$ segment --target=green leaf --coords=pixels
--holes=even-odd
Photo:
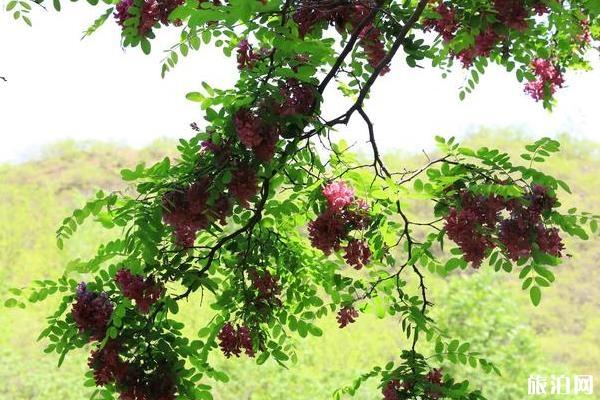
[[[10,308],[15,307],[17,304],[17,300],[13,298],[9,298],[11,299],[7,299],[4,304],[5,307]]]
[[[448,346],[448,352],[452,352],[456,351],[459,345],[459,341],[455,339],[456,340],[452,340]]]
[[[267,351],[266,351],[262,353],[257,357],[256,362],[258,365],[262,365],[269,357],[270,353]]]
[[[196,102],[200,102],[204,101],[205,98],[201,93],[197,92],[191,92],[186,94],[186,99],[190,101]]]
[[[289,359],[288,355],[284,353],[280,350],[274,350],[273,353],[272,353],[275,359],[281,361],[286,361]]]
[[[143,37],[140,43],[142,50],[146,55],[150,54],[151,50],[151,45],[150,41],[147,38]]]
[[[534,306],[538,306],[540,304],[541,298],[541,289],[537,286],[533,286],[530,290],[530,298]]]
[[[438,340],[435,345],[435,352],[438,353],[442,353],[444,349],[444,345],[442,341],[440,340]]]

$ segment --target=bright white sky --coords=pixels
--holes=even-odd
[[[202,122],[202,113],[197,104],[185,100],[185,93],[199,89],[202,80],[221,88],[230,87],[236,76],[235,60],[228,60],[217,51],[206,47],[189,55],[164,79],[160,79],[160,63],[163,49],[176,42],[176,30],[161,29],[158,42],[154,42],[152,55],[144,56],[139,49],[124,51],[119,47],[119,29],[111,20],[93,36],[82,41],[81,33],[103,10],[99,7],[63,2],[63,12],[38,12],[33,15],[33,28],[13,20],[9,14],[0,12],[0,75],[7,77],[8,82],[0,82],[0,162],[21,160],[36,153],[44,145],[64,138],[101,140],[141,146],[159,137],[190,137],[189,122]],[[567,86],[557,96],[559,104],[551,115],[526,95],[512,74],[490,68],[475,92],[462,102],[458,101],[458,91],[466,75],[461,69],[447,79],[442,79],[440,71],[431,69],[408,69],[400,62],[392,66],[392,72],[378,80],[366,108],[376,125],[376,133],[382,149],[420,150],[431,146],[434,135],[461,136],[482,126],[517,128],[533,136],[544,136],[567,132],[577,137],[600,140],[600,110],[597,99],[600,83],[600,62],[595,62],[598,69],[588,73],[567,74]],[[358,115],[345,133],[350,141],[364,142],[365,129]],[[332,117],[344,110],[345,102],[330,95],[326,111]]]

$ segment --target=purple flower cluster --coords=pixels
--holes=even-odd
[[[71,314],[73,319],[78,327],[81,333],[85,333],[89,334],[91,340],[96,340],[100,341],[104,339],[106,332],[113,310],[113,305],[110,301],[106,293],[99,293],[88,291],[85,283],[81,283],[77,286],[76,297],[76,301],[73,305]]]

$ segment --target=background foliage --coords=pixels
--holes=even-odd
[[[600,377],[600,296],[600,276],[593,273],[600,251],[595,241],[566,243],[575,261],[568,260],[556,270],[560,284],[545,289],[543,302],[536,309],[530,306],[526,291],[519,297],[520,283],[515,276],[485,273],[491,268],[484,266],[476,275],[470,270],[453,272],[445,279],[428,276],[437,321],[452,337],[470,341],[472,347],[503,368],[504,375],[500,377],[465,368],[454,371],[451,365],[444,366],[458,378],[466,378],[478,387],[484,386],[489,399],[520,399],[526,396],[528,374],[590,374]],[[167,142],[154,144],[148,150],[136,151],[111,145],[67,142],[49,148],[37,159],[18,165],[0,165],[0,219],[6,225],[0,234],[0,293],[11,287],[27,285],[33,275],[41,280],[57,277],[68,259],[91,256],[97,243],[108,238],[108,232],[92,224],[84,227],[78,240],[72,242],[61,252],[55,247],[54,230],[68,212],[79,206],[99,188],[106,191],[124,189],[118,171],[139,161],[152,161],[174,152],[175,144]],[[231,382],[217,386],[214,394],[216,399],[323,399],[378,362],[395,357],[403,341],[396,319],[380,320],[365,313],[350,329],[339,330],[332,316],[323,321],[324,337],[304,339],[299,351],[299,363],[287,371],[270,360],[264,366],[257,366],[253,360],[241,359],[230,361],[215,352],[214,365],[229,372]],[[60,370],[56,368],[56,357],[44,357],[41,343],[33,344],[44,324],[44,318],[57,304],[51,300],[25,309],[1,309],[0,326],[0,399],[81,399],[93,389],[82,386],[88,352],[76,352],[68,357]],[[600,144],[569,139],[561,137],[562,151],[544,166],[546,172],[569,182],[574,194],[563,199],[564,206],[595,210],[600,201],[600,177],[595,173],[600,166]],[[477,147],[492,143],[516,157],[528,139],[509,132],[481,132],[464,141],[465,145]],[[206,321],[203,312],[194,306],[193,298],[180,310],[190,332],[196,330]],[[387,164],[396,169],[422,164],[424,156],[411,154],[386,154]],[[356,398],[368,399],[376,392],[375,381],[361,389]],[[429,210],[416,204],[411,211],[414,215],[425,215]],[[434,351],[422,349],[425,355]]]

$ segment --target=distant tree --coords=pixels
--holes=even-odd
[[[513,291],[502,277],[486,271],[481,273],[461,276],[451,280],[436,297],[438,306],[432,313],[438,327],[451,337],[470,343],[470,351],[478,351],[495,361],[502,369],[502,376],[489,375],[483,376],[474,370],[466,370],[446,359],[443,365],[445,370],[467,378],[472,386],[485,388],[487,392],[492,393],[495,400],[509,400],[527,397],[527,381],[529,376],[535,374],[544,375],[554,373],[549,366],[544,364],[542,350],[536,342],[536,334],[523,313],[518,312],[520,305],[511,295]],[[475,314],[473,310],[486,310]]]
[[[228,375],[209,364],[209,353],[218,347],[228,357],[255,357],[259,365],[271,358],[283,366],[297,357],[292,336],[322,335],[317,322],[335,312],[340,328],[349,329],[365,310],[373,309],[381,318],[395,316],[412,345],[399,352],[398,362],[374,368],[334,395],[353,394],[365,379],[377,378],[384,399],[480,399],[484,396],[437,367],[443,359],[498,372],[498,367],[470,350],[469,343],[446,337],[432,318],[424,270],[446,273],[457,268],[480,268],[486,260],[496,271],[517,272],[534,305],[540,304],[542,289],[555,282],[553,270],[565,255],[563,234],[588,239],[584,226],[595,232],[598,216],[559,208],[558,191],[570,192],[568,184],[537,169],[560,145],[547,137],[527,146],[518,162],[496,149],[460,147],[453,139],[435,138],[443,155],[414,170],[391,171],[382,160],[366,105],[372,86],[391,69],[391,61],[402,52],[409,67],[423,67],[426,62],[449,73],[456,61],[469,72],[460,99],[472,91],[491,62],[515,72],[527,95],[551,109],[555,92],[565,85],[564,71],[589,67],[584,57],[598,31],[600,9],[596,0],[557,1],[553,0],[406,1],[372,0],[123,0],[107,9],[85,34],[90,35],[113,14],[122,31],[122,45],[151,52],[151,41],[162,27],[173,24],[181,30],[180,42],[167,51],[162,74],[203,43],[212,43],[237,60],[240,78],[233,89],[216,89],[203,82],[203,91],[188,93],[189,100],[201,103],[207,126],[192,125],[196,135],[179,143],[180,158],[122,171],[123,180],[136,182],[137,194],[101,192],[65,221],[56,234],[60,248],[90,216],[107,228],[122,230],[121,238],[101,245],[94,259],[72,261],[58,281],[35,281],[31,288],[12,292],[34,302],[61,291],[63,300],[40,337],[51,340],[46,351],[60,354],[59,365],[70,350],[95,343],[89,362],[89,381],[101,398],[164,400],[212,398],[208,379],[226,380]],[[181,303],[197,292],[208,293],[214,316],[194,339],[183,335],[184,323],[174,320]],[[357,117],[363,120],[372,151],[371,161],[359,162],[344,142],[332,143],[329,133]],[[325,119],[320,111],[333,81],[349,100],[347,111],[332,119]],[[436,219],[429,221],[413,221],[404,210],[412,197],[431,199]],[[434,357],[419,354],[416,344],[423,338],[435,343]],[[16,7],[27,9],[27,1],[10,1],[7,8],[30,23]],[[6,300],[8,307],[23,304],[19,297]],[[406,283],[409,273],[417,280],[416,289]],[[437,257],[449,248],[450,259]]]

